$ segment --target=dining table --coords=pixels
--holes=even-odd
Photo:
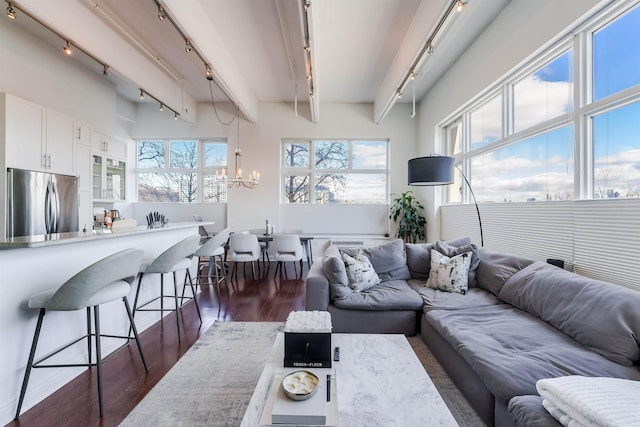
[[[313,240],[313,236],[307,235],[299,235],[300,240],[305,252],[306,257],[309,269],[311,267],[313,260],[313,256],[312,249],[311,240]],[[267,234],[263,233],[258,235],[257,233],[258,241],[266,244],[266,248],[268,252],[270,242],[272,242],[275,234]]]

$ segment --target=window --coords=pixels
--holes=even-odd
[[[593,34],[593,99],[597,100],[640,83],[640,31],[640,7],[636,7],[629,12]]]
[[[588,198],[607,198],[640,197],[640,66],[640,6],[636,0],[633,5],[623,2],[610,7],[582,28],[573,30],[572,34],[503,79],[500,84],[486,89],[486,94],[471,102],[442,124],[441,136],[448,153],[456,157],[456,163],[469,178],[478,202],[521,202],[554,201]],[[468,189],[460,184],[461,177],[456,173],[455,182],[446,193],[449,202],[470,202]],[[582,103],[574,106],[574,94],[585,94],[575,98]],[[581,168],[576,168],[575,159],[580,159]]]
[[[635,103],[593,117],[594,170],[593,177],[593,198],[640,197],[640,101]]]
[[[315,140],[313,141],[284,141],[282,155],[282,175],[283,203],[352,204],[381,204],[388,203],[388,141],[348,140]]]
[[[533,126],[566,113],[572,111],[573,77],[572,70],[573,54],[571,49],[554,59],[513,85],[514,132],[519,132]]]
[[[216,178],[216,172],[221,172],[227,165],[227,145],[225,140],[138,140],[137,145],[137,168],[138,202],[178,202],[182,203],[211,202],[224,203],[227,199],[226,187]]]

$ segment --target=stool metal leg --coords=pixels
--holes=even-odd
[[[175,311],[177,327],[178,337],[178,341],[180,344],[181,340],[180,321],[179,309],[178,294],[177,282],[176,273],[174,270],[173,275],[174,289]],[[161,282],[162,284],[162,279]]]
[[[101,346],[100,331],[99,310],[99,306],[94,306],[93,309],[94,312],[95,330],[96,362],[98,390],[99,406],[100,417],[104,416],[103,415],[103,408],[102,385],[102,367]]]
[[[25,374],[22,385],[16,413],[15,417],[16,421],[19,417],[21,409],[24,399],[34,359],[38,341],[41,330],[42,325],[44,316],[46,311],[44,308],[40,308],[39,315],[37,322],[33,340],[26,369]]]
[[[188,270],[187,268],[185,275],[185,282],[183,288],[183,295],[184,293],[184,288],[185,288],[187,284],[187,278],[191,289],[193,297],[193,300],[195,304],[200,323],[202,323],[202,319],[198,301],[196,297],[197,294],[196,289],[193,283],[189,268]]]
[[[91,314],[90,307],[86,307],[87,327],[87,347],[88,361],[89,365],[91,364],[92,360],[92,347],[91,338],[92,334],[91,329]]]
[[[144,355],[142,349],[137,329],[135,325],[132,312],[126,297],[123,297],[123,301],[125,306],[130,323],[130,328],[132,329],[141,358],[146,372],[149,372]]]

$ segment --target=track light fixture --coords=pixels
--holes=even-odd
[[[144,93],[142,89],[140,89],[140,97],[139,95],[140,100],[144,100]]]
[[[213,80],[213,74],[211,66],[207,64],[206,67],[205,71],[205,75],[206,79],[210,81]]]
[[[458,0],[457,11],[460,12],[461,12],[465,6],[467,1],[461,0],[459,2]]]
[[[108,77],[109,73],[108,75],[108,70],[109,66],[107,65],[103,65],[103,76]]]
[[[66,45],[63,49],[63,50],[67,55],[71,55],[72,53],[71,45],[69,41],[67,41]]]
[[[185,52],[188,53],[192,52],[193,50],[193,48],[188,38],[187,40],[186,38],[185,43]]]
[[[178,116],[177,112],[174,112],[174,120],[176,120],[177,122]]]
[[[158,18],[161,22],[162,21],[167,17],[167,15],[163,7],[159,5],[158,6]]]
[[[11,19],[16,19],[16,14],[15,9],[11,3],[9,3],[6,9],[6,16]]]
[[[164,106],[161,102],[160,104],[160,111],[163,112],[164,110]]]

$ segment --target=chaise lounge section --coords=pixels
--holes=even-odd
[[[572,375],[640,380],[640,349],[638,343],[640,332],[640,293],[613,284],[586,278],[551,265],[470,245],[468,239],[427,244],[405,244],[402,256],[398,248],[403,246],[399,240],[366,251],[374,268],[383,264],[379,258],[387,257],[393,259],[385,268],[396,273],[392,276],[380,274],[381,283],[359,293],[350,289],[341,273],[337,248],[329,247],[322,258],[313,265],[307,280],[307,309],[329,310],[336,332],[403,333],[409,335],[418,332],[483,421],[490,426],[559,425],[544,408],[536,389],[537,380]],[[430,271],[432,250],[452,257],[466,251],[473,254],[468,276],[468,288],[464,294],[425,287]],[[415,306],[410,291],[419,297],[419,306]],[[403,258],[409,275],[399,264],[399,257]]]

